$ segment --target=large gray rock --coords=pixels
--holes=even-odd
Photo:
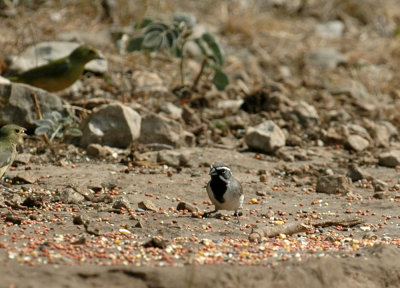
[[[94,109],[92,114],[82,123],[81,128],[83,135],[80,142],[81,146],[85,147],[92,143],[96,143],[113,147],[125,148],[131,144],[135,140],[139,138],[141,126],[141,117],[135,110],[119,103],[113,103],[115,104],[104,105]]]
[[[286,138],[283,132],[273,121],[268,120],[254,127],[250,127],[246,130],[245,140],[248,146],[253,149],[262,151],[268,153],[274,152],[277,149],[285,145]]]
[[[316,192],[320,193],[333,194],[339,193],[344,194],[345,194],[351,190],[351,179],[343,175],[329,175],[325,176],[319,177],[316,188]]]
[[[49,41],[47,42],[42,42],[28,48],[20,55],[13,58],[12,68],[18,70],[25,71],[32,68],[46,64],[50,61],[61,58],[67,56],[76,48],[82,44],[76,42],[54,41]],[[106,73],[108,69],[107,62],[105,59],[96,59],[89,62],[85,65],[85,69],[97,73]]]
[[[176,121],[154,113],[146,114],[142,119],[141,130],[139,139],[142,143],[147,144],[162,144],[169,145],[173,147],[189,146],[193,145],[194,138],[192,134],[184,130],[181,124]]]
[[[362,137],[358,135],[350,135],[347,140],[346,145],[346,147],[357,152],[365,150],[369,145],[369,141]]]
[[[190,157],[190,153],[186,151],[170,150],[162,150],[158,152],[157,157],[157,162],[163,164],[165,164],[172,167],[176,167],[191,166],[189,165]]]
[[[391,150],[393,151],[385,152],[381,153],[378,157],[379,161],[379,165],[385,166],[388,167],[395,167],[399,165],[400,165],[400,150]]]
[[[314,124],[318,123],[319,119],[319,116],[314,106],[311,105],[303,101],[298,102],[293,108],[293,111],[297,116],[302,123],[308,125]]]
[[[31,95],[35,93],[42,114],[53,111],[57,111],[61,113],[65,113],[65,105],[68,104],[58,97],[51,94],[44,90],[23,84],[12,83],[14,84],[0,84],[0,122],[5,123],[13,123],[29,129],[33,129],[37,126],[33,123],[37,119]]]

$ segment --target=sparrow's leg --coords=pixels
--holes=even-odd
[[[238,217],[243,215],[242,210],[241,212],[241,208],[237,209],[237,211],[236,209],[234,213],[233,216]],[[240,209],[240,212],[239,210]]]

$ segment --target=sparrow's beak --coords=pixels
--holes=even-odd
[[[211,167],[210,170],[209,175],[215,176],[216,174],[217,176],[217,170],[213,167]]]
[[[22,127],[21,131],[21,135],[23,136],[27,136],[27,134],[25,133],[27,130],[27,129]]]

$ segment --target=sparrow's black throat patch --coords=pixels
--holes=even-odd
[[[226,192],[228,183],[225,182],[220,179],[219,176],[213,177],[212,176],[210,183],[210,187],[213,193],[214,197],[218,202],[223,203],[225,202],[223,196],[225,193]]]

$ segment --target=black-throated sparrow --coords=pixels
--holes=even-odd
[[[241,185],[239,181],[233,177],[232,173],[229,167],[223,164],[214,164],[210,169],[209,175],[211,176],[211,180],[208,183],[207,188],[207,192],[209,197],[211,201],[215,206],[215,210],[205,214],[205,217],[220,210],[235,210],[234,216],[238,216],[242,215],[242,212],[237,211],[242,209],[244,198],[243,190]]]

